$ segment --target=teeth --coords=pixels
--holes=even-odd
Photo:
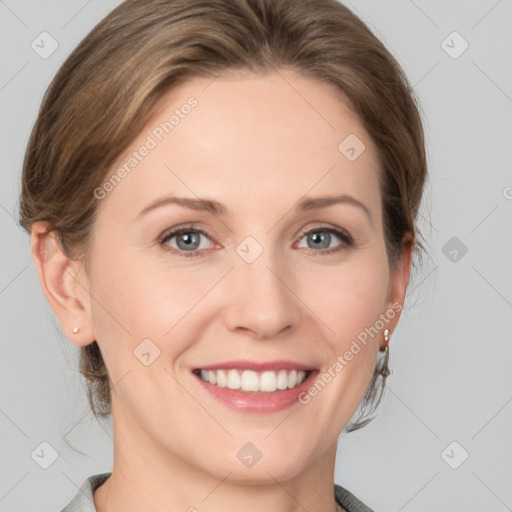
[[[294,370],[265,371],[260,373],[250,370],[239,371],[234,369],[224,370],[200,370],[200,377],[205,381],[220,387],[226,387],[230,389],[251,392],[273,392],[277,390],[281,390],[290,389],[299,385],[305,380],[307,372]]]
[[[276,375],[274,371],[266,371],[261,374],[260,381],[260,390],[264,392],[273,392],[277,389],[276,380],[277,380]]]
[[[237,370],[232,369],[228,371],[227,380],[227,387],[230,389],[240,389],[241,385],[241,380],[240,375]]]
[[[296,386],[297,382],[297,372],[296,370],[292,370],[289,375],[288,378],[288,388],[291,388]]]
[[[286,370],[282,370],[278,373],[277,378],[277,388],[281,390],[287,389],[288,385],[288,381],[287,374]]]
[[[241,389],[247,391],[259,391],[259,377],[257,373],[253,371],[243,371],[241,378]]]
[[[215,371],[212,373],[216,374],[216,380],[217,380],[216,384],[220,387],[226,387],[227,385],[227,378],[225,372],[222,370],[218,370],[220,371]]]

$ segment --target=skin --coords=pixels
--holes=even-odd
[[[71,343],[81,346],[97,340],[113,383],[114,466],[111,477],[93,495],[98,511],[178,510],[279,512],[305,510],[320,512],[338,510],[332,497],[337,438],[358,407],[370,382],[379,349],[384,347],[383,335],[369,337],[367,345],[306,405],[296,404],[282,412],[260,415],[233,411],[209,395],[190,369],[233,359],[271,360],[290,359],[327,371],[359,335],[397,302],[402,305],[409,277],[412,250],[408,249],[393,275],[386,256],[376,150],[365,129],[333,87],[284,69],[264,76],[241,72],[225,72],[216,79],[195,78],[172,90],[162,100],[154,116],[112,168],[113,172],[143,143],[154,128],[193,95],[199,103],[99,204],[91,251],[92,271],[88,276],[80,263],[68,260],[59,248],[52,258],[34,257],[42,288]],[[201,237],[200,256],[187,258],[166,250],[156,240],[164,231],[192,222],[209,235]],[[137,214],[156,199],[169,195],[214,199],[222,203],[230,214],[220,215],[167,204],[138,219]],[[292,210],[302,197],[347,194],[364,203],[370,212],[348,203],[307,211]],[[354,238],[351,246],[333,234],[327,245],[340,251],[317,255],[324,246],[300,233],[314,229],[318,235],[324,227],[342,228]],[[236,247],[249,235],[263,247],[263,253],[250,265],[237,254]],[[352,163],[337,148],[349,134],[355,134],[367,147]],[[160,349],[160,356],[147,367],[132,352],[147,337]],[[249,469],[235,455],[249,441],[262,452],[262,458]],[[54,235],[44,236],[45,222],[34,223],[30,241],[42,252]],[[166,246],[183,253],[186,245],[175,236]],[[399,312],[385,325],[392,333],[400,317]]]

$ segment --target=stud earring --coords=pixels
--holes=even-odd
[[[384,348],[380,348],[379,351],[382,352],[389,351],[388,344],[389,344],[390,334],[390,330],[387,328],[383,331],[385,344]]]
[[[78,327],[74,327],[72,330],[72,333],[75,334],[79,332],[79,328]]]

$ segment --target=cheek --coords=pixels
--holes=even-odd
[[[321,317],[322,323],[329,327],[322,330],[326,334],[318,345],[318,350],[324,354],[323,365],[317,378],[300,398],[300,403],[306,408],[309,419],[323,417],[331,435],[325,435],[325,442],[339,434],[340,425],[346,425],[358,408],[371,380],[375,367],[381,333],[375,327],[385,301],[388,282],[387,264],[385,258],[375,258],[373,253],[360,253],[358,260],[351,260],[350,264],[331,271],[329,276],[324,277],[323,294],[318,287],[309,289],[316,291],[309,294],[311,309]]]
[[[325,333],[330,334],[331,343],[336,350],[340,351],[363,331],[367,328],[373,326],[381,314],[387,297],[388,277],[387,264],[385,258],[375,258],[372,254],[368,253],[355,258],[345,265],[324,270],[322,275],[317,275],[314,280],[315,286],[309,285],[302,288],[302,295],[305,301],[328,328]],[[309,283],[313,282],[308,278]]]
[[[102,257],[95,273],[91,288],[92,300],[92,317],[97,339],[112,377],[120,376],[130,368],[139,368],[140,364],[134,357],[134,353],[143,341],[149,339],[166,356],[165,361],[170,362],[185,349],[186,337],[181,335],[184,327],[194,321],[201,322],[195,315],[201,308],[196,310],[195,306],[222,274],[219,270],[200,271],[199,267],[168,265],[163,258],[153,259],[119,251],[114,254],[124,254],[124,257],[114,257],[108,246],[101,253]],[[158,364],[163,364],[164,358],[160,358]]]

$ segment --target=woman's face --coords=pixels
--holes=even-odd
[[[79,277],[90,294],[81,293],[94,338],[98,342],[113,383],[112,397],[117,438],[149,460],[177,458],[209,474],[242,482],[287,480],[334,451],[337,438],[356,410],[370,382],[385,328],[394,329],[408,276],[409,260],[390,276],[383,232],[378,162],[374,145],[358,120],[330,86],[285,70],[262,77],[247,73],[224,73],[214,80],[199,77],[177,87],[163,99],[156,114],[107,175],[116,177],[98,192],[98,212],[91,249],[92,271]],[[218,384],[204,382],[195,370],[214,366],[224,369],[228,387],[222,387],[222,373],[212,372]],[[315,369],[299,388],[294,387],[293,368]],[[236,375],[250,388],[264,381],[266,392],[228,390],[238,385]],[[245,376],[236,361],[256,364]],[[180,204],[170,198],[183,198],[195,207]],[[318,198],[342,198],[337,202],[318,202]]]

